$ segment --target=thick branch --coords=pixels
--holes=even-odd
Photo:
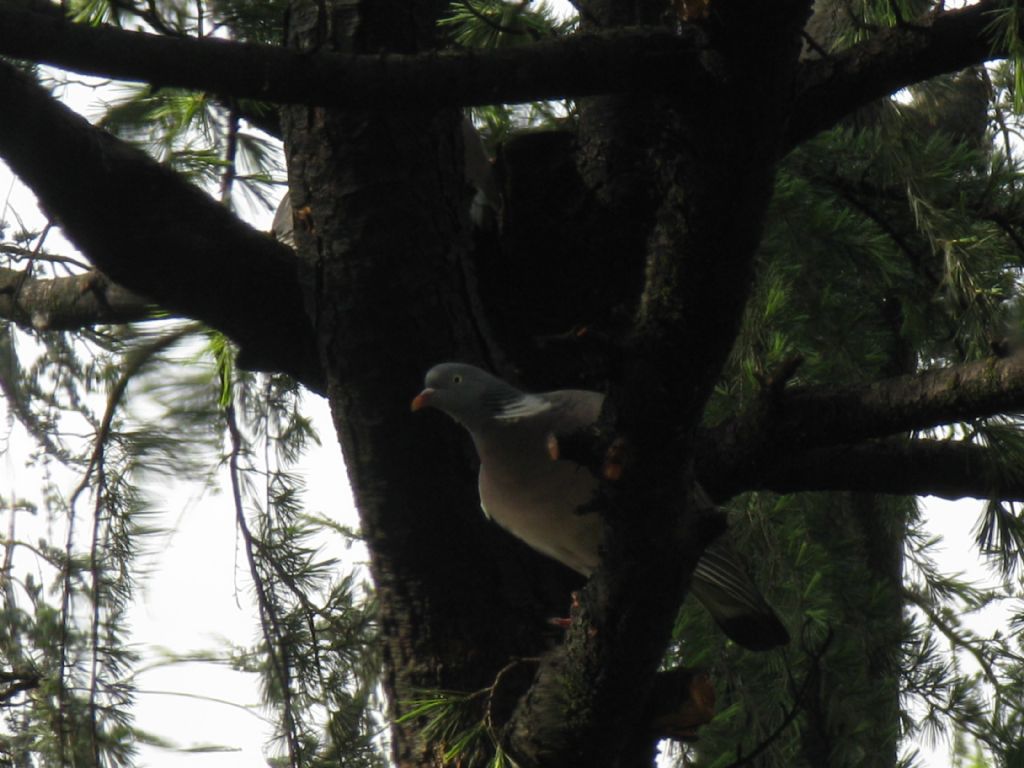
[[[707,479],[718,498],[728,497],[743,490],[758,488],[783,493],[807,491],[853,491],[907,495],[933,495],[951,499],[970,497],[986,499],[1024,500],[1024,476],[1008,467],[1005,454],[991,447],[958,441],[890,439],[855,445],[824,448],[785,458],[764,469],[756,483],[742,488],[727,484],[740,478],[719,478],[711,467]]]
[[[198,319],[226,333],[240,344],[246,367],[287,371],[313,389],[322,389],[322,376],[299,282],[299,263],[291,250],[245,224],[205,194],[148,156],[98,129],[51,98],[44,90],[8,65],[0,64],[0,101],[6,106],[0,125],[0,152],[17,175],[33,189],[45,209],[58,220],[64,232],[103,273],[127,289],[150,298],[168,310]]]
[[[608,92],[665,92],[697,94],[711,85],[699,61],[695,30],[682,37],[661,29],[636,30],[616,35],[588,35],[508,49],[413,55],[346,55],[327,52],[306,53],[277,47],[216,39],[170,38],[104,27],[93,27],[0,6],[0,53],[88,74],[210,91],[220,95],[351,108],[395,104],[403,107],[508,103]]]
[[[936,427],[959,421],[1024,410],[1024,356],[1001,359],[996,358],[879,381],[859,387],[789,389],[777,397],[767,397],[734,420],[706,431],[702,438],[697,473],[717,498],[720,490],[760,487],[784,462],[804,460],[815,449],[856,443],[865,440]]]
[[[1001,40],[995,40],[987,28],[993,21],[993,12],[1003,6],[993,0],[985,0],[967,7],[935,14],[919,24],[906,24],[878,32],[866,41],[824,58],[806,61],[801,67],[797,97],[787,137],[787,145],[791,147],[836,124],[840,119],[873,100],[887,96],[909,85],[993,59],[1005,57],[1007,52]]]
[[[579,597],[579,609],[561,647],[543,661],[531,691],[522,699],[508,727],[510,753],[523,765],[625,765],[626,745],[642,725],[637,720],[668,642],[675,613],[710,534],[712,515],[705,512],[685,468],[692,455],[694,427],[735,338],[752,279],[752,264],[772,186],[775,160],[808,2],[765,5],[728,20],[727,37],[735,48],[726,68],[750,73],[741,86],[728,80],[695,111],[667,99],[598,100],[581,106],[581,135],[591,132],[589,151],[619,158],[601,166],[608,178],[593,174],[597,184],[617,186],[607,197],[618,208],[650,206],[641,218],[648,229],[644,267],[644,288],[620,375],[611,388],[616,437],[605,459],[620,468],[606,474],[603,515],[608,524],[600,567]],[[651,189],[625,187],[620,173],[644,179]],[[617,130],[636,121],[650,121],[649,130]]]
[[[42,679],[40,675],[34,672],[13,672],[0,672],[0,686],[4,686],[0,692],[0,705],[5,704],[19,693],[38,688]]]
[[[206,90],[230,96],[351,107],[400,103],[404,105],[463,105],[522,101],[617,92],[669,92],[694,98],[706,93],[711,81],[701,63],[702,44],[691,26],[682,38],[658,29],[636,29],[609,35],[583,35],[516,48],[483,52],[465,51],[440,54],[351,56],[322,52],[308,54],[265,45],[239,43],[217,39],[169,38],[109,28],[94,28],[46,15],[1,7],[0,12],[0,53],[91,74]],[[885,29],[864,42],[824,58],[803,63],[787,142],[790,147],[825,129],[864,104],[919,81],[1006,55],[1005,49],[986,32],[996,2],[989,0],[933,16],[928,23]]]
[[[99,324],[117,324],[149,319],[153,317],[154,304],[129,290],[111,282],[96,272],[54,279],[28,279],[24,272],[0,268],[0,317],[37,331],[54,330],[75,330]]]

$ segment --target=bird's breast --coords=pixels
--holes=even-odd
[[[553,462],[544,454],[539,461],[523,462],[482,461],[479,488],[482,506],[489,517],[533,548],[588,576],[598,565],[602,522],[596,513],[578,513],[579,508],[590,501],[596,487],[596,481],[585,469],[570,462]]]

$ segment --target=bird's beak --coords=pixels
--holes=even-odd
[[[411,403],[411,411],[415,412],[430,405],[430,400],[435,391],[434,389],[427,387],[413,399]]]

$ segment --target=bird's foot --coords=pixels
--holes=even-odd
[[[565,618],[557,617],[548,618],[548,623],[567,631],[572,621],[572,615],[578,610],[580,605],[579,592],[574,590],[571,594],[570,616]]]

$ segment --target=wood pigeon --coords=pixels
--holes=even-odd
[[[579,514],[578,509],[592,499],[599,482],[587,469],[573,462],[553,459],[548,447],[551,435],[568,434],[598,420],[604,397],[602,393],[571,389],[531,395],[472,365],[446,363],[432,367],[425,377],[425,389],[411,401],[414,412],[424,407],[436,407],[464,426],[471,435],[480,459],[479,490],[483,511],[491,519],[535,549],[588,577],[599,565],[602,522],[598,514]],[[722,535],[706,549],[693,574],[691,591],[731,639],[750,650],[766,650],[789,642],[787,631],[747,574],[726,537]]]

